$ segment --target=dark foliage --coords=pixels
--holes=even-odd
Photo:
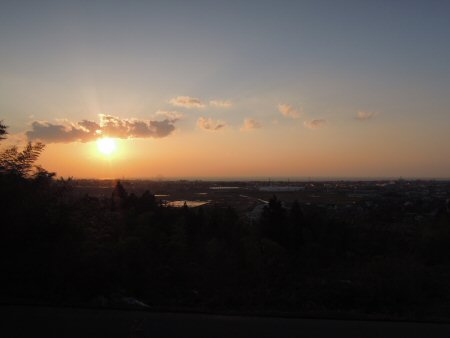
[[[7,126],[3,124],[3,121],[0,121],[0,140],[2,140],[6,138],[5,136],[7,133]]]

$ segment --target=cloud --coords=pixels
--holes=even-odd
[[[163,116],[170,120],[178,120],[182,119],[184,115],[180,112],[174,111],[158,110],[155,114],[157,116]]]
[[[38,140],[49,143],[89,142],[105,136],[124,139],[131,138],[159,138],[167,136],[172,133],[175,129],[174,123],[179,119],[175,118],[167,118],[161,121],[153,120],[123,119],[109,115],[100,114],[100,124],[94,121],[84,120],[78,123],[66,122],[62,122],[55,124],[44,121],[34,121],[31,126],[31,130],[25,133],[29,141]]]
[[[202,129],[212,131],[216,131],[222,129],[226,127],[226,123],[222,121],[218,120],[214,120],[210,118],[200,117],[197,122],[197,125]]]
[[[358,111],[355,118],[356,119],[360,121],[366,121],[371,119],[377,115],[377,113],[376,112]]]
[[[201,108],[205,107],[205,105],[199,98],[195,98],[187,96],[180,96],[173,98],[168,102],[175,106],[183,107],[188,108]]]
[[[223,108],[228,108],[232,106],[232,102],[231,101],[223,100],[213,100],[209,101],[210,106],[218,107]]]
[[[161,121],[149,121],[148,123],[141,121],[135,122],[134,128],[132,131],[131,137],[140,138],[150,138],[148,137],[156,138],[160,138],[165,137],[171,134],[175,130],[175,126],[174,126],[172,121],[166,119]]]
[[[89,130],[96,131],[101,129],[101,128],[99,124],[93,121],[85,120],[83,120],[77,124],[82,127],[87,131],[91,131]]]
[[[327,122],[325,119],[313,119],[315,120],[306,121],[305,120],[304,125],[306,128],[313,129],[318,129],[326,126]]]
[[[244,121],[244,123],[240,130],[243,131],[248,131],[262,128],[262,125],[257,121],[252,118],[246,118]]]
[[[301,111],[295,110],[291,105],[285,104],[279,104],[278,107],[279,112],[284,116],[286,117],[295,119],[300,117],[301,113]]]
[[[29,141],[38,140],[49,143],[56,143],[85,142],[92,141],[97,137],[96,130],[88,130],[84,127],[80,125],[76,125],[54,124],[48,122],[42,121],[34,121],[31,126],[31,130],[25,133]]]

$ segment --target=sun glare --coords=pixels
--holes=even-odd
[[[98,149],[101,153],[105,155],[109,155],[113,153],[116,149],[116,143],[115,139],[109,138],[102,138],[97,140],[97,145]]]

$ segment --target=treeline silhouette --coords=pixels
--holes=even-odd
[[[336,213],[296,202],[286,205],[274,196],[264,208],[260,218],[252,220],[230,208],[218,205],[194,208],[174,208],[161,204],[149,190],[139,196],[128,193],[119,181],[108,197],[77,196],[73,192],[71,180],[55,179],[54,174],[33,165],[45,146],[30,143],[22,150],[12,146],[0,153],[0,297],[3,302],[27,303],[31,302],[64,305],[126,306],[124,299],[133,298],[155,308],[258,312],[285,311],[306,314],[374,314],[388,317],[416,319],[442,317],[450,318],[450,223],[448,214],[444,209],[431,222],[408,224],[398,222],[398,212],[387,202],[380,201],[381,210],[357,221],[339,217]],[[0,136],[6,136],[6,127],[1,123],[3,132]]]

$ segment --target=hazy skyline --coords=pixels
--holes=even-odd
[[[0,117],[9,128],[11,142],[42,140],[48,145],[40,160],[42,166],[63,176],[86,177],[271,177],[450,177],[450,20],[450,3],[446,1],[230,1],[224,2],[201,1],[1,1],[0,6]],[[115,137],[118,149],[107,156],[99,152],[95,140],[103,136]]]

